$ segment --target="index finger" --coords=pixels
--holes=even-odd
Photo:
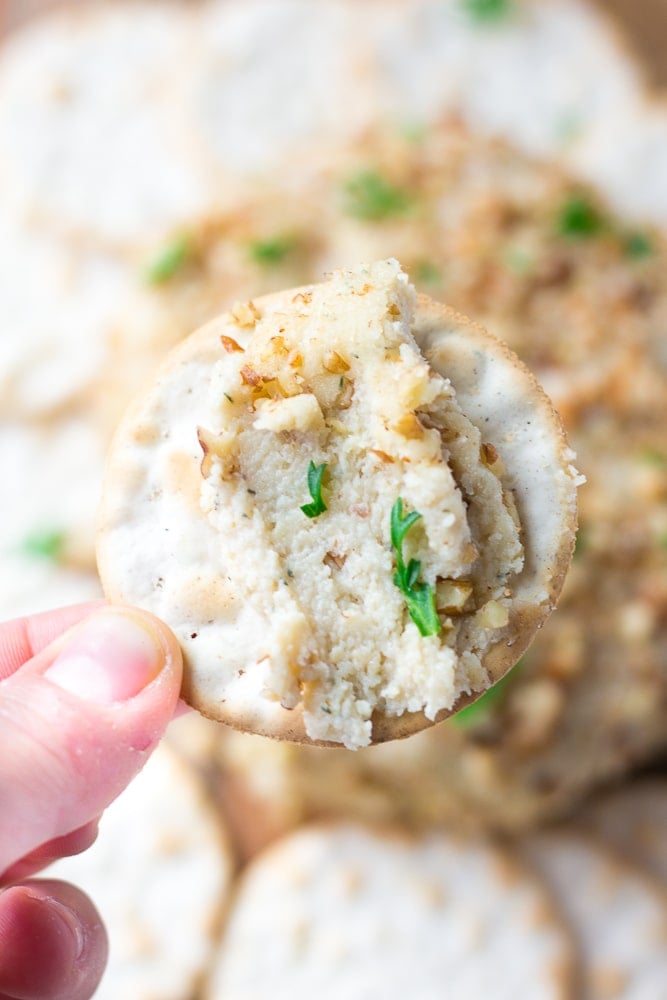
[[[65,607],[29,616],[22,617],[0,624],[0,682],[9,676],[53,641],[56,637],[88,616],[107,602],[99,600]]]

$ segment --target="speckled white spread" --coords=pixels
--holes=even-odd
[[[388,261],[354,272],[338,274],[271,317],[258,319],[245,350],[229,349],[211,369],[206,434],[211,450],[202,489],[202,510],[218,535],[221,565],[233,566],[233,590],[262,620],[254,657],[267,662],[266,693],[290,709],[303,701],[308,736],[356,747],[370,742],[372,713],[377,707],[390,716],[423,709],[429,719],[454,702],[460,686],[480,675],[479,651],[489,639],[486,630],[469,643],[457,664],[457,638],[461,625],[444,614],[442,634],[423,636],[406,611],[405,601],[394,582],[395,554],[389,545],[391,509],[400,496],[407,510],[421,513],[420,532],[408,549],[421,562],[421,578],[433,588],[449,589],[439,602],[444,610],[457,596],[467,610],[493,603],[499,626],[507,625],[508,581],[523,565],[518,526],[504,506],[500,481],[482,462],[480,433],[460,411],[450,382],[428,368],[410,334],[415,296],[396,262]],[[313,519],[303,513],[309,463],[327,465],[323,491],[328,509]]]
[[[422,710],[429,719],[453,705],[463,691],[478,690],[488,683],[482,660],[489,645],[500,640],[509,621],[513,581],[523,564],[518,518],[511,497],[502,490],[500,457],[461,410],[449,380],[428,367],[412,338],[414,293],[396,261],[387,261],[334,275],[328,282],[257,307],[246,304],[228,316],[210,346],[173,367],[133,418],[129,440],[122,431],[109,468],[100,547],[103,580],[111,596],[146,606],[170,623],[186,649],[192,685],[212,713],[251,702],[291,709],[301,704],[308,738],[359,747],[371,742],[373,712],[393,717]],[[439,634],[420,633],[394,580],[397,560],[390,540],[391,511],[398,499],[422,517],[405,541],[405,561],[419,560],[421,583],[433,588]],[[327,510],[311,519],[300,508],[310,500],[306,479],[310,463],[326,466],[323,489]]]

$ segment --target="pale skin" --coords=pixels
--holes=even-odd
[[[100,815],[134,777],[158,743],[177,709],[182,667],[179,647],[167,627],[143,611],[110,607],[100,602],[70,607],[0,624],[0,917],[0,1000],[86,1000],[94,994],[107,959],[107,935],[92,902],[79,890],[62,882],[32,877],[53,860],[85,850],[94,840]]]

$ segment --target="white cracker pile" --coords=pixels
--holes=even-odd
[[[46,875],[75,883],[88,893],[97,906],[108,931],[110,947],[109,964],[95,996],[97,1000],[182,1000],[193,993],[208,965],[226,902],[234,862],[221,823],[205,794],[197,773],[183,762],[175,752],[162,745],[124,793],[104,813],[97,842],[83,854],[60,860],[46,871]]]
[[[302,829],[258,857],[245,872],[206,994],[207,999],[284,1000],[366,1000],[370,998],[427,1000],[444,995],[450,1000],[512,1000],[521,995],[536,1000],[563,1000],[571,996],[571,960],[569,940],[539,882],[495,847],[434,836],[416,841],[352,826],[336,825]]]
[[[554,604],[568,563],[574,526],[576,474],[556,416],[527,371],[493,339],[424,299],[415,315],[414,293],[395,260],[336,274],[327,282],[242,305],[196,334],[168,359],[156,384],[131,408],[112,445],[100,521],[98,555],[105,591],[111,599],[140,604],[171,623],[188,659],[185,696],[205,714],[240,727],[285,738],[340,742],[351,748],[405,734],[451,709],[462,695],[483,689],[511,666]],[[417,333],[433,367],[420,354],[412,335]],[[462,408],[447,375],[466,400]],[[521,518],[527,557],[518,538]]]

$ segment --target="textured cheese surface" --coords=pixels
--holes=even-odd
[[[410,329],[414,295],[397,263],[389,260],[354,272],[341,272],[264,321],[260,316],[246,349],[226,352],[211,371],[209,431],[213,431],[211,468],[202,489],[202,508],[217,534],[221,565],[232,566],[235,596],[251,605],[261,619],[257,656],[268,659],[267,689],[286,707],[294,707],[303,698],[308,736],[358,746],[370,741],[372,711],[379,707],[389,716],[424,709],[429,718],[451,706],[469,671],[480,670],[473,642],[456,677],[458,628],[449,619],[440,635],[422,636],[406,611],[405,600],[393,581],[395,556],[389,543],[391,509],[398,498],[422,515],[410,555],[420,560],[423,579],[434,589],[438,580],[472,582],[472,603],[504,600],[508,580],[522,566],[518,528],[505,508],[499,479],[482,464],[480,433],[460,411],[450,382],[430,370],[414,343]],[[326,464],[323,492],[328,510],[311,520],[303,512],[309,463]],[[507,624],[507,609],[499,607],[499,626]],[[485,630],[476,640],[481,648],[489,636]]]

